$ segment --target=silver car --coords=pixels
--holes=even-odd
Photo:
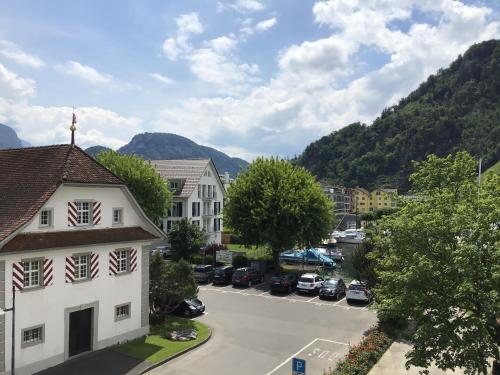
[[[373,295],[371,291],[367,288],[366,283],[357,280],[353,280],[349,285],[347,289],[346,296],[346,301],[348,302],[352,301],[369,302],[373,299]]]

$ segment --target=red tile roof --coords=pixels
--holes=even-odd
[[[96,161],[77,146],[63,145],[0,150],[0,242],[31,219],[62,183],[66,182],[100,184],[125,184],[122,180]]]
[[[63,248],[86,245],[117,243],[147,240],[157,239],[158,237],[140,227],[125,227],[123,228],[113,228],[93,230],[76,230],[52,232],[34,233],[23,233],[19,234],[5,245],[0,252],[6,252],[25,251],[43,249]]]

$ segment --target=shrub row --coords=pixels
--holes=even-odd
[[[392,344],[392,339],[377,328],[372,328],[368,334],[364,337],[358,345],[351,346],[347,355],[338,362],[336,368],[332,370],[325,371],[323,375],[366,375],[377,361],[378,361],[387,349]]]

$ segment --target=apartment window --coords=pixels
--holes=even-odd
[[[182,217],[183,215],[183,203],[181,202],[173,202],[172,205],[171,215],[169,216],[176,217]]]
[[[194,220],[193,219],[192,224],[197,226],[198,228],[200,225],[200,220]]]
[[[202,185],[202,194],[203,198],[206,198],[207,194],[206,192],[207,188],[206,190],[207,186],[206,185]]]
[[[172,221],[168,220],[167,223],[167,232],[171,230],[172,226]]]
[[[214,215],[219,215],[221,210],[221,202],[214,202]]]
[[[81,280],[89,278],[89,255],[76,255],[75,257],[74,255],[75,271],[75,280]]]
[[[192,202],[192,215],[193,217],[197,217],[200,216],[200,202]]]
[[[208,185],[208,197],[211,198],[212,198],[212,191],[213,187],[212,185]]]
[[[204,175],[204,176],[211,177],[211,172],[209,170],[205,170]]]
[[[214,218],[214,231],[219,232],[220,230],[220,224],[221,220],[220,218],[216,218],[215,220]]]
[[[53,213],[52,209],[42,209],[40,213],[40,227],[51,227],[53,224]]]
[[[114,208],[113,211],[113,224],[122,224],[123,222],[123,209],[121,208]]]
[[[41,285],[41,260],[28,260],[23,262],[24,270],[24,287],[26,288],[37,287]]]
[[[115,321],[117,321],[125,319],[130,317],[130,303],[126,303],[121,305],[115,306]]]
[[[217,186],[213,185],[213,198],[217,198],[217,194],[216,187]]]
[[[44,325],[39,326],[27,328],[22,330],[22,339],[21,348],[23,348],[39,344],[44,342]]]
[[[202,196],[201,185],[198,185],[198,198],[202,198]]]
[[[129,251],[128,249],[124,249],[122,250],[118,250],[116,251],[117,257],[117,272],[120,273],[128,272],[129,268]]]
[[[206,232],[210,232],[210,219],[204,219],[203,224],[203,228]]]
[[[86,225],[90,224],[91,211],[90,213],[91,207],[90,202],[85,202],[79,201],[81,202],[76,202],[77,214],[77,224],[80,225]]]

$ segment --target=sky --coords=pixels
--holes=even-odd
[[[69,142],[73,105],[77,118],[76,143],[84,148],[98,144],[116,149],[129,142],[133,135],[144,132],[167,132],[185,136],[200,144],[214,147],[233,156],[251,160],[260,155],[290,157],[301,153],[309,143],[353,122],[371,123],[382,111],[407,95],[430,75],[447,66],[474,43],[500,37],[500,1],[496,0],[223,0],[142,1],[136,0],[51,0],[47,1],[3,0],[0,6],[0,122],[15,128],[20,138],[35,146]]]

